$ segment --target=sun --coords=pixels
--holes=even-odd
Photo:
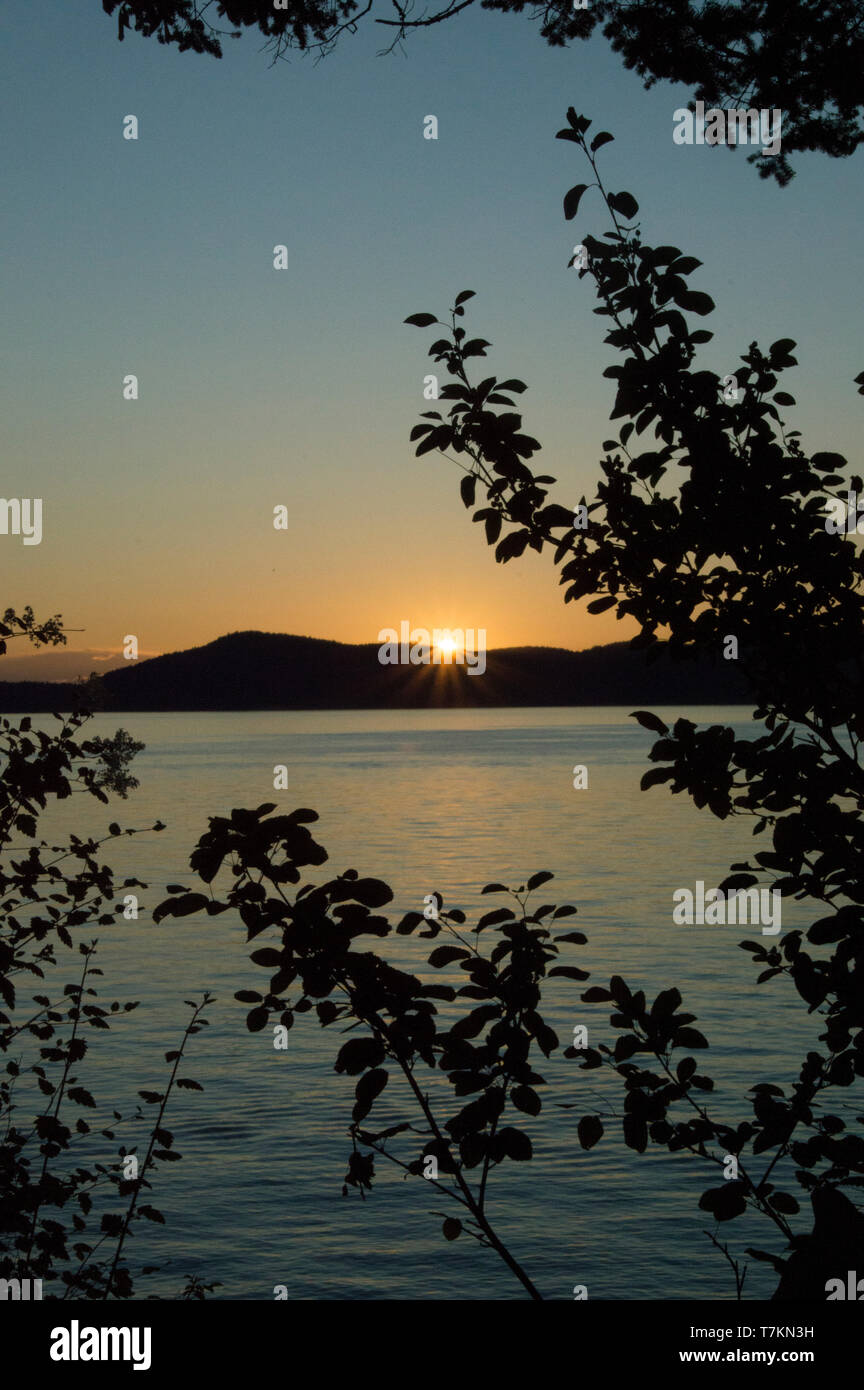
[[[445,633],[438,640],[436,644],[437,651],[443,656],[448,658],[453,656],[459,649],[458,644],[449,633]]]

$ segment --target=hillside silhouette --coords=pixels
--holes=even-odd
[[[378,643],[357,645],[306,637],[250,631],[228,634],[205,645],[133,663],[105,674],[101,680],[102,706],[109,711],[158,711],[539,706],[669,703],[725,704],[746,701],[746,682],[734,662],[673,661],[662,647],[654,649],[651,657],[623,642],[575,652],[553,647],[518,647],[489,650],[485,674],[469,675],[464,665],[382,666],[377,659]],[[67,709],[81,698],[81,685],[56,682],[0,682],[0,709],[7,713],[31,713]]]

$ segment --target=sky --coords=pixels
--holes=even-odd
[[[799,401],[786,417],[808,447],[856,456],[862,401],[851,381],[859,373],[861,161],[797,155],[788,188],[760,179],[741,151],[673,143],[673,113],[691,94],[665,82],[646,92],[601,38],[551,50],[528,18],[472,9],[410,38],[402,51],[380,57],[383,29],[366,24],[321,62],[295,54],[273,66],[256,30],[226,44],[222,61],[128,34],[122,45],[98,1],[42,0],[0,14],[0,117],[3,122],[1,495],[43,499],[42,543],[0,534],[1,604],[64,615],[76,661],[116,663],[129,633],[143,656],[200,645],[230,631],[257,629],[369,643],[388,625],[485,629],[488,647],[535,644],[581,649],[630,636],[627,626],[564,601],[550,554],[499,565],[458,498],[459,469],[435,453],[416,459],[407,435],[423,409],[429,333],[402,323],[418,310],[444,314],[459,290],[475,290],[465,325],[495,346],[479,373],[523,378],[525,429],[544,445],[533,466],[560,479],[552,498],[570,506],[594,490],[614,399],[602,319],[593,314],[592,282],[566,268],[577,242],[607,230],[596,190],[567,223],[561,201],[570,185],[591,180],[577,147],[554,139],[571,104],[617,138],[600,156],[606,185],[639,199],[643,241],[675,245],[705,262],[689,283],[717,301],[699,368],[730,373],[751,340],[796,339],[800,365],[782,383]],[[2,676],[70,674],[22,652],[17,643]],[[138,376],[139,399],[123,400],[123,378]],[[125,115],[138,116],[139,140],[123,139]],[[288,247],[288,269],[273,269],[273,246]],[[423,139],[424,117],[438,117],[438,140]],[[274,507],[287,507],[287,529],[273,529]]]

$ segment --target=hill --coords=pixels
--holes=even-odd
[[[378,644],[355,645],[311,638],[251,631],[226,635],[203,646],[142,661],[108,672],[100,680],[106,711],[405,708],[646,704],[718,704],[747,702],[745,680],[733,662],[672,661],[664,648],[655,648],[651,657],[623,642],[577,652],[551,647],[520,647],[489,650],[485,674],[469,675],[464,665],[382,665],[377,658]],[[64,682],[0,682],[0,709],[5,713],[31,713],[69,709],[80,698],[81,686]]]

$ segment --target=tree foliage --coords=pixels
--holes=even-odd
[[[448,1242],[464,1235],[495,1251],[535,1300],[539,1290],[488,1219],[488,1179],[504,1162],[528,1162],[534,1151],[524,1121],[542,1110],[543,1064],[559,1047],[559,1038],[541,1014],[543,982],[554,977],[583,982],[589,973],[557,962],[560,947],[585,944],[584,934],[555,927],[577,909],[545,903],[529,909],[528,898],[554,876],[542,870],[514,891],[493,882],[482,893],[507,895],[514,903],[488,911],[470,928],[461,909],[445,911],[439,894],[426,913],[408,912],[395,927],[395,935],[438,940],[427,959],[431,971],[443,973],[430,984],[394,963],[392,949],[365,950],[364,936],[386,943],[395,926],[376,910],[393,901],[388,884],[350,869],[318,885],[303,883],[290,898],[284,888],[299,885],[302,869],[323,864],[328,854],[306,828],[318,815],[307,808],[276,816],[274,803],[211,819],[189,862],[205,884],[213,885],[221,873],[228,881],[226,896],[212,901],[219,910],[235,909],[256,945],[250,959],[270,977],[261,991],[241,989],[235,997],[249,1006],[247,1028],[260,1033],[275,1019],[275,1028],[291,1029],[297,1017],[314,1012],[322,1029],[336,1025],[349,1036],[336,1053],[334,1070],[355,1082],[349,1134],[351,1145],[342,1194],[371,1192],[377,1157],[420,1179],[451,1204],[441,1230]],[[393,1078],[388,1100],[410,1116],[380,1128],[369,1115]],[[153,914],[157,919],[174,914],[180,898],[167,899]]]
[[[591,597],[588,612],[612,610],[640,626],[634,645],[655,648],[662,634],[676,657],[717,654],[732,634],[753,694],[754,736],[679,718],[671,728],[649,711],[633,716],[656,735],[642,789],[664,785],[720,818],[748,816],[761,847],[719,886],[728,891],[764,883],[814,910],[808,930],[786,930],[776,945],[742,942],[759,967],[758,983],[787,981],[822,1026],[819,1051],[808,1052],[791,1087],[764,1080],[750,1089],[751,1116],[734,1126],[711,1119],[701,1094],[714,1088],[688,1053],[707,1044],[672,988],[651,1003],[619,977],[582,995],[585,1002],[608,1003],[620,1035],[614,1044],[580,1053],[583,1068],[611,1067],[624,1088],[623,1138],[637,1152],[652,1143],[722,1164],[727,1153],[737,1159],[740,1176],[704,1193],[701,1206],[722,1222],[755,1208],[782,1233],[787,1252],[750,1251],[783,1273],[778,1296],[817,1296],[827,1248],[864,1254],[864,1222],[852,1200],[864,1182],[863,1116],[850,1117],[864,1072],[864,790],[862,697],[864,561],[851,536],[826,525],[828,502],[864,488],[841,455],[806,451],[780,415],[795,399],[777,386],[783,373],[796,365],[791,338],[743,351],[732,400],[724,376],[697,362],[713,335],[697,323],[715,310],[710,296],[687,283],[701,263],[676,247],[642,244],[633,194],[607,191],[598,171],[597,152],[612,139],[605,131],[588,143],[589,120],[571,109],[559,137],[578,146],[594,177],[568,191],[564,215],[573,218],[584,195],[596,186],[613,223],[604,238],[585,237],[590,263],[577,274],[595,282],[599,315],[610,321],[605,341],[621,358],[603,372],[616,386],[611,419],[622,422],[617,439],[606,440],[596,495],[576,510],[549,499],[556,478],[532,471],[541,444],[525,432],[512,398],[526,389],[520,380],[471,380],[472,358],[485,356],[488,343],[462,328],[469,291],[459,294],[446,325],[431,314],[412,315],[406,322],[445,330],[428,351],[453,377],[440,391],[449,413],[430,411],[412,432],[418,454],[451,451],[464,471],[460,494],[502,564],[530,549],[552,552],[568,602]],[[814,1229],[801,1233],[791,1222],[800,1204],[787,1188],[794,1183],[813,1201]],[[579,1128],[585,1148],[599,1141],[601,1120],[589,1115]]]
[[[51,732],[34,729],[30,718],[0,721],[0,1052],[7,1058],[0,1083],[0,1278],[43,1281],[46,1298],[129,1298],[135,1282],[123,1252],[138,1220],[164,1223],[163,1214],[143,1199],[156,1166],[181,1158],[164,1120],[174,1086],[201,1089],[199,1084],[177,1074],[189,1038],[207,1024],[201,1012],[211,999],[187,1003],[192,1012],[177,1049],[166,1054],[170,1074],[162,1090],[138,1092],[156,1120],[147,1125],[141,1103],[131,1117],[103,1109],[81,1075],[96,1032],[107,1032],[138,1006],[137,1001],[98,1003],[97,941],[81,939],[85,930],[114,924],[125,908],[112,870],[101,857],[101,846],[121,836],[141,833],[112,822],[102,840],[71,833],[62,845],[38,837],[39,818],[51,804],[84,793],[105,804],[112,794],[123,798],[138,784],[128,767],[143,746],[120,729],[113,738],[79,736],[91,716],[83,711],[52,717],[58,726]],[[9,638],[23,635],[35,645],[66,643],[60,615],[39,624],[28,607],[20,617],[8,609],[0,626],[0,650]],[[104,1161],[119,1132],[143,1128],[146,1137],[140,1160],[136,1141],[122,1141],[116,1162]],[[184,1297],[202,1297],[205,1286],[194,1280]],[[122,890],[147,888],[138,878],[126,878]],[[71,982],[66,962],[70,952],[76,964]],[[133,1158],[138,1174],[129,1177],[128,1159]]]
[[[662,79],[684,85],[709,106],[784,110],[783,152],[771,157],[757,152],[748,156],[762,175],[786,183],[793,176],[788,154],[815,149],[835,158],[851,155],[864,138],[861,119],[864,102],[864,5],[861,0],[831,0],[814,6],[811,0],[742,0],[738,4],[687,0],[593,0],[587,9],[575,9],[569,0],[482,0],[482,9],[526,14],[552,47],[588,39],[598,29],[648,87]],[[276,60],[293,49],[325,53],[373,12],[373,0],[286,0],[286,9],[277,9],[267,0],[115,0],[101,0],[105,13],[117,16],[119,40],[129,28],[181,49],[222,57],[224,37],[239,37],[243,28],[258,28]],[[475,0],[448,0],[416,13],[408,0],[389,0],[373,18],[392,39],[390,49],[415,30],[445,22],[470,6]]]

